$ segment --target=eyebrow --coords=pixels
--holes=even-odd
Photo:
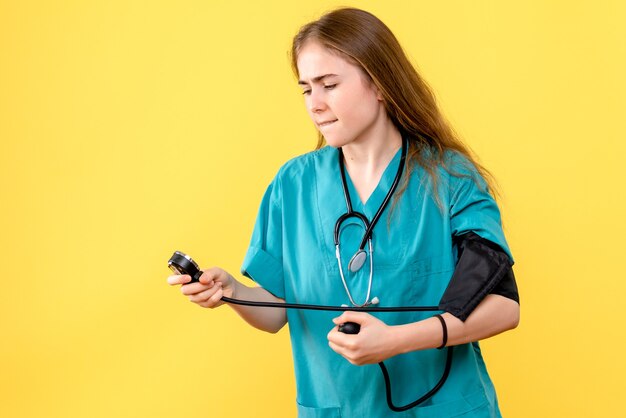
[[[326,74],[315,77],[311,80],[315,83],[320,81],[327,77],[337,76],[337,74],[336,74],[328,73],[330,74]],[[298,80],[298,85],[308,85],[308,83],[302,80]]]

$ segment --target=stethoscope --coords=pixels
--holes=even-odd
[[[339,147],[338,157],[342,183],[342,187],[347,209],[347,212],[340,216],[335,223],[334,232],[334,241],[336,257],[340,275],[344,288],[353,307],[364,307],[372,304],[376,305],[380,302],[376,296],[370,301],[371,290],[373,274],[373,255],[372,232],[379,219],[396,189],[403,172],[408,146],[408,142],[403,134],[402,136],[402,147],[399,165],[393,182],[383,201],[374,216],[370,222],[364,214],[353,210],[350,195],[347,184],[345,171],[343,151]],[[353,273],[358,272],[362,267],[368,257],[365,248],[366,242],[369,250],[370,272],[368,282],[367,292],[365,300],[362,304],[357,304],[354,300],[347,284],[343,270],[340,248],[340,234],[341,226],[346,220],[352,218],[358,218],[363,224],[365,228],[365,232],[363,236],[358,249],[348,263],[348,270]]]
[[[340,216],[335,225],[334,240],[341,278],[348,297],[353,306],[334,306],[250,301],[231,298],[223,296],[222,301],[229,303],[248,306],[311,310],[337,311],[380,312],[415,312],[440,311],[439,306],[386,307],[372,306],[379,304],[378,297],[369,301],[373,274],[373,256],[372,231],[394,192],[401,177],[403,170],[408,146],[408,142],[403,134],[402,143],[401,160],[393,184],[370,223],[364,214],[353,211],[346,181],[342,152],[339,148],[339,162],[341,170],[342,184],[348,212]],[[362,304],[355,304],[346,282],[342,269],[339,248],[339,239],[341,224],[350,217],[358,217],[363,223],[366,230],[358,249],[348,264],[348,269],[353,272],[359,271],[366,261],[367,255],[364,250],[366,243],[368,244],[370,264],[370,271],[366,301]],[[432,389],[418,399],[404,406],[397,406],[393,404],[391,396],[391,384],[389,374],[383,362],[378,363],[382,371],[386,389],[386,399],[389,407],[392,411],[399,412],[408,410],[424,402],[435,394],[443,385],[447,379],[452,365],[453,347],[449,346],[447,350],[446,363],[442,376]],[[177,250],[168,261],[168,267],[176,274],[183,274],[191,276],[190,283],[199,281],[202,272],[196,262],[191,257]],[[337,327],[339,331],[348,334],[357,334],[360,330],[360,324],[348,322]],[[444,331],[444,340],[448,339],[444,321],[440,317]]]

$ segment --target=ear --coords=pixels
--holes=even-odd
[[[384,100],[384,98],[381,91],[376,84],[372,82],[372,87],[374,88],[376,95],[376,97],[379,102],[383,102]]]
[[[384,98],[380,89],[374,81],[371,76],[369,76],[366,72],[365,74],[367,79],[366,82],[370,89],[371,88],[376,93],[376,97],[379,102],[384,102]]]

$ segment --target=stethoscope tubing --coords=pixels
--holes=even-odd
[[[274,302],[264,302],[241,300],[224,296],[220,299],[227,303],[239,305],[259,307],[269,307],[304,310],[344,311],[365,312],[407,312],[442,311],[438,306],[414,306],[386,307],[374,306],[360,307],[317,305],[302,304]],[[447,350],[446,361],[443,374],[435,386],[418,399],[404,406],[398,406],[393,403],[392,397],[391,380],[387,369],[383,362],[379,362],[378,364],[382,372],[385,383],[386,397],[388,407],[395,412],[400,412],[408,410],[419,405],[431,397],[441,388],[448,378],[451,369],[453,356],[453,347],[448,345]]]
[[[448,378],[452,366],[453,350],[453,346],[449,346],[447,349],[446,361],[443,374],[435,386],[420,398],[404,406],[397,406],[393,404],[391,392],[392,392],[389,374],[386,367],[383,362],[379,362],[378,364],[382,372],[385,383],[386,395],[387,403],[390,409],[395,412],[400,412],[408,410],[419,405],[431,397],[441,388]]]
[[[344,286],[353,306],[336,306],[303,304],[283,302],[267,302],[243,300],[222,296],[221,300],[226,303],[245,306],[306,310],[346,312],[346,311],[371,313],[376,312],[431,312],[442,311],[439,306],[404,306],[388,307],[374,306],[369,300],[369,291],[371,284],[373,269],[373,265],[370,265],[370,278],[366,302],[360,306],[355,306],[341,270],[341,259],[339,253],[339,236],[342,223],[348,218],[357,217],[363,222],[366,230],[359,247],[359,251],[363,250],[367,241],[370,241],[370,257],[372,257],[371,239],[373,229],[392,196],[398,184],[404,168],[408,145],[408,141],[403,134],[401,157],[398,170],[390,189],[371,222],[363,214],[353,210],[347,184],[341,149],[339,151],[339,162],[342,180],[342,185],[347,208],[347,213],[340,216],[335,225],[334,232],[334,238],[339,266]],[[431,397],[440,389],[447,379],[451,368],[453,356],[453,347],[448,345],[445,368],[442,376],[435,386],[425,394],[415,401],[403,406],[397,406],[393,404],[391,396],[391,384],[388,372],[383,362],[378,363],[381,369],[385,381],[387,402],[390,409],[396,412],[405,411],[422,403]],[[198,265],[185,254],[177,252],[173,257],[178,257],[175,265],[180,266],[183,261],[198,272],[190,275],[197,280],[200,274]]]
[[[395,191],[399,183],[404,167],[408,149],[408,141],[404,134],[402,134],[402,139],[401,156],[397,172],[389,191],[371,221],[368,221],[367,217],[361,213],[353,210],[346,179],[343,152],[339,147],[339,163],[344,197],[346,202],[347,212],[338,219],[335,226],[335,232],[334,237],[335,245],[339,245],[339,231],[342,223],[347,219],[351,217],[358,217],[364,223],[366,230],[358,249],[363,250],[367,241],[371,238],[373,230]]]
[[[393,195],[403,173],[408,146],[408,141],[405,135],[402,134],[401,156],[397,171],[391,186],[384,199],[375,214],[371,222],[368,219],[364,214],[354,211],[352,205],[346,179],[346,171],[344,165],[344,158],[342,148],[338,149],[338,161],[340,169],[342,188],[346,204],[347,212],[340,216],[335,223],[334,232],[334,241],[339,272],[343,285],[352,305],[356,307],[363,307],[371,305],[370,298],[374,267],[373,260],[372,231]],[[366,298],[364,303],[358,304],[354,299],[350,291],[343,271],[342,264],[339,239],[341,226],[345,220],[354,217],[359,218],[365,227],[365,232],[360,243],[358,251],[353,256],[348,264],[348,269],[353,272],[359,271],[367,257],[370,261],[370,271]],[[368,258],[364,249],[366,243],[369,243],[369,256]]]
[[[269,307],[290,309],[311,310],[336,311],[342,312],[346,311],[363,312],[421,312],[442,311],[438,306],[411,306],[391,307],[369,306],[365,307],[353,306],[339,306],[321,305],[299,304],[283,302],[264,302],[243,300],[222,296],[221,300],[227,303],[231,303],[236,305],[240,305],[258,307]]]

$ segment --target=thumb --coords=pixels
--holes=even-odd
[[[220,273],[219,269],[215,268],[211,268],[203,271],[202,275],[200,276],[199,281],[204,284],[210,284],[215,281],[219,279],[220,275]]]
[[[348,322],[352,322],[362,324],[367,321],[368,314],[362,312],[346,311],[339,316],[333,319],[333,323],[337,324],[337,325]]]

